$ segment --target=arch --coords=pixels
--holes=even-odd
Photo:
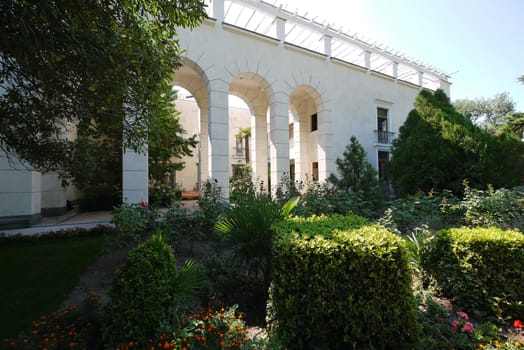
[[[187,58],[184,58],[180,67],[175,70],[173,76],[171,83],[172,86],[179,86],[190,92],[196,102],[183,101],[178,99],[175,104],[175,108],[181,113],[180,117],[182,126],[186,131],[188,135],[196,134],[199,142],[197,148],[194,152],[192,157],[185,157],[181,159],[185,164],[185,168],[177,172],[176,179],[177,184],[181,186],[182,190],[191,190],[196,187],[199,190],[202,186],[202,181],[206,181],[209,169],[207,153],[209,148],[208,131],[208,109],[209,105],[208,90],[208,77],[202,68],[195,62]]]
[[[322,181],[327,177],[326,172],[325,156],[326,130],[327,126],[323,99],[321,95],[313,86],[302,84],[297,86],[292,90],[289,98],[290,114],[290,124],[292,124],[290,135],[290,175],[296,179],[304,180],[307,178],[315,180]]]
[[[268,140],[267,119],[270,97],[272,94],[272,88],[266,79],[257,73],[249,72],[243,72],[237,74],[231,81],[229,88],[229,94],[234,95],[245,101],[249,109],[251,117],[249,123],[251,130],[251,136],[249,144],[249,160],[252,166],[252,175],[254,180],[263,181],[266,185],[268,181]],[[231,124],[230,129],[236,127]]]

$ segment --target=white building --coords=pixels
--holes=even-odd
[[[184,125],[190,134],[198,132],[200,143],[195,158],[186,160],[187,174],[180,174],[186,188],[208,179],[216,180],[226,195],[229,187],[228,180],[235,162],[233,155],[237,120],[228,104],[230,94],[240,98],[247,104],[247,125],[251,127],[250,159],[255,177],[265,179],[269,171],[272,184],[277,184],[283,173],[292,171],[297,179],[307,174],[321,181],[336,171],[335,159],[341,156],[352,135],[356,136],[368,153],[369,160],[380,172],[382,161],[389,157],[390,144],[413,106],[414,99],[421,89],[442,89],[450,95],[448,76],[432,67],[410,60],[387,49],[367,43],[339,30],[259,0],[207,0],[209,17],[197,30],[180,29],[178,40],[185,51],[182,67],[174,72],[173,85],[184,87],[195,99],[189,124]],[[0,221],[35,221],[44,212],[60,211],[65,205],[67,194],[55,177],[26,171],[1,159],[0,170],[0,181]],[[123,192],[131,203],[147,199],[147,156],[125,152],[123,167]]]

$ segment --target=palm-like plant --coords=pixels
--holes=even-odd
[[[298,202],[299,197],[292,198],[281,207],[277,204],[267,195],[255,195],[238,206],[231,208],[227,217],[214,226],[215,230],[223,234],[226,240],[232,244],[235,257],[241,264],[247,268],[246,273],[252,277],[258,278],[262,277],[264,282],[269,281],[269,259],[271,254],[272,240],[272,231],[271,226],[277,221],[289,215]]]

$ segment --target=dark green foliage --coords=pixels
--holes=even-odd
[[[176,205],[179,200],[181,200],[181,192],[180,188],[171,186],[156,182],[151,186],[149,188],[149,204],[154,207],[161,208],[168,208]]]
[[[416,332],[416,311],[414,298],[411,289],[411,278],[404,241],[380,226],[365,226],[365,219],[355,216],[324,217],[296,218],[283,221],[274,226],[277,236],[274,247],[272,284],[268,315],[270,333],[281,341],[286,349],[409,349]]]
[[[186,132],[179,123],[179,113],[175,110],[175,106],[173,102],[176,98],[176,94],[169,85],[165,85],[165,93],[157,96],[156,106],[152,111],[150,115],[148,139],[149,177],[155,185],[164,184],[165,175],[184,168],[184,162],[174,162],[174,158],[180,158],[184,156],[191,156],[193,148],[197,146],[196,134],[186,139],[183,136]]]
[[[107,125],[100,129],[104,131],[96,136],[90,128],[79,125],[78,128],[77,138],[72,147],[71,161],[68,170],[72,178],[72,182],[76,187],[82,191],[84,195],[80,203],[80,209],[85,211],[100,210],[109,210],[122,202],[121,194],[122,190],[122,127],[115,129]]]
[[[231,208],[227,213],[226,218],[218,222],[213,228],[225,236],[225,240],[231,244],[234,251],[235,258],[240,262],[239,266],[243,266],[251,274],[255,276],[260,276],[264,284],[268,281],[270,269],[269,260],[271,255],[273,236],[272,224],[286,217],[296,205],[299,199],[298,197],[292,199],[282,206],[282,207],[276,203],[267,195],[260,194],[249,198],[245,198],[240,205]]]
[[[170,246],[166,244],[160,234],[156,234],[147,241],[130,252],[126,263],[118,270],[109,294],[111,302],[107,308],[104,329],[104,341],[106,345],[112,347],[132,340],[144,343],[149,339],[154,337],[161,323],[171,321],[175,315],[176,308],[200,287],[204,283],[194,263],[189,262],[177,273],[175,257]]]
[[[430,229],[435,231],[450,226],[462,225],[464,212],[460,204],[460,200],[449,191],[443,191],[442,193],[432,192],[426,194],[418,193],[414,195],[408,195],[402,198],[397,199],[391,202],[389,207],[391,211],[391,218],[396,228],[402,233],[408,233],[418,227],[425,225]]]
[[[392,153],[393,157],[389,165],[389,170],[397,193],[401,195],[421,191],[426,193],[432,190],[439,191],[448,189],[461,194],[463,179],[468,179],[472,186],[479,188],[491,183],[495,188],[504,187],[512,187],[519,184],[521,177],[521,171],[524,167],[524,144],[506,135],[494,136],[476,126],[467,118],[456,111],[443,91],[437,90],[436,92],[422,91],[415,101],[415,109],[410,112],[404,124],[400,129],[399,137],[393,141]]]
[[[524,187],[522,186],[511,189],[499,189],[495,191],[491,186],[488,186],[488,190],[484,191],[470,188],[466,182],[464,199],[461,203],[462,210],[464,211],[464,220],[468,225],[488,227],[489,226],[495,226],[503,229],[516,228],[524,233]]]
[[[371,204],[373,208],[377,209],[380,199],[379,184],[377,178],[377,173],[373,167],[366,159],[367,155],[364,149],[360,144],[355,136],[351,136],[350,144],[346,146],[346,150],[343,153],[343,158],[337,158],[336,162],[338,170],[339,176],[335,174],[330,174],[328,181],[333,184],[337,191],[343,193],[352,193],[357,195]]]
[[[454,300],[457,305],[478,314],[500,322],[508,318],[524,319],[524,291],[522,287],[524,283],[524,235],[517,231],[506,231],[496,228],[455,228],[457,229],[441,230],[422,253],[422,263],[425,270],[435,278],[443,292]]]
[[[224,217],[224,215],[229,205],[226,199],[222,195],[222,191],[216,180],[214,181],[206,181],[201,188],[199,199],[198,198],[199,215],[202,221],[202,230],[207,231],[212,230],[213,226]]]
[[[0,97],[0,148],[10,156],[20,157],[39,170],[57,170],[66,175],[69,168],[73,141],[64,137],[65,129],[78,124],[89,125],[94,130],[110,124],[121,129],[125,116],[133,116],[124,120],[124,145],[138,150],[147,138],[146,134],[151,115],[156,109],[166,107],[158,104],[180,59],[180,51],[176,37],[178,27],[196,27],[205,17],[204,3],[196,0],[164,1],[108,1],[60,0],[31,2],[12,0],[0,1],[0,26],[4,29],[0,41],[0,80],[5,91]]]

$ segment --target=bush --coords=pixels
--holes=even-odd
[[[147,241],[130,252],[127,262],[118,270],[109,293],[111,301],[107,308],[103,334],[105,345],[114,347],[129,341],[136,341],[143,344],[149,339],[154,337],[161,323],[169,322],[174,317],[177,306],[204,284],[194,264],[188,262],[181,271],[177,273],[175,257],[171,248],[164,241],[160,234],[156,234]]]
[[[390,348],[399,349],[408,348],[415,335],[416,325],[416,313],[415,302],[411,289],[411,279],[404,241],[380,226],[364,226],[367,222],[360,216],[345,216],[298,218],[282,221],[274,226],[277,236],[274,247],[272,283],[268,313],[269,331],[288,349],[316,348],[321,349],[383,349]]]
[[[273,236],[272,225],[287,216],[296,205],[298,201],[298,197],[290,200],[281,207],[276,203],[267,195],[258,195],[243,200],[243,204],[230,209],[225,219],[219,222],[215,226],[215,230],[224,235],[226,241],[232,244],[235,259],[243,266],[247,269],[246,274],[255,280],[261,281],[264,285],[268,282],[270,269],[269,261],[271,254]]]
[[[142,201],[138,204],[130,204],[124,203],[119,206],[114,207],[111,221],[115,226],[116,235],[115,240],[117,245],[126,246],[135,243],[135,244],[145,240],[150,233],[155,231],[154,229],[158,215],[156,211],[149,207],[148,203]]]
[[[465,194],[464,199],[461,204],[465,213],[465,222],[469,225],[486,227],[491,226],[495,226],[502,229],[509,228],[516,228],[524,233],[524,186],[516,187],[512,189],[502,189],[494,190],[490,185],[486,191],[475,189],[471,189],[465,181],[464,185],[465,189]]]
[[[496,228],[457,228],[446,230],[441,230],[422,253],[422,263],[425,270],[435,278],[445,295],[453,298],[456,304],[481,316],[487,316],[491,319],[499,322],[511,317],[520,319],[524,317],[524,290],[522,286],[524,279],[524,268],[522,264],[524,256],[524,235],[516,231],[506,231]]]
[[[437,230],[462,222],[463,212],[461,208],[459,199],[450,192],[446,190],[440,193],[431,191],[427,194],[420,193],[413,195],[409,195],[391,202],[390,207],[393,222],[398,230],[403,233],[407,233],[418,227],[425,225],[432,230]]]
[[[170,207],[174,204],[181,199],[181,191],[180,187],[167,185],[160,183],[156,183],[149,187],[149,202],[152,206],[157,207],[165,208]]]

